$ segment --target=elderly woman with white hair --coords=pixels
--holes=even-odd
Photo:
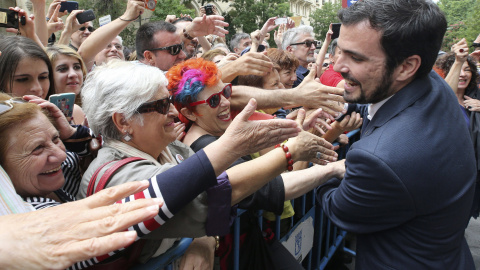
[[[171,106],[171,97],[166,89],[167,81],[161,70],[146,65],[120,61],[111,61],[104,65],[97,67],[88,77],[82,91],[84,108],[90,127],[94,133],[102,135],[105,144],[84,175],[77,198],[85,198],[90,181],[97,181],[114,164],[109,162],[137,156],[143,159],[126,164],[115,172],[108,182],[107,187],[118,185],[126,182],[152,178],[183,162],[194,162],[204,164],[185,171],[192,177],[183,175],[173,182],[162,183],[158,188],[165,202],[161,210],[162,226],[149,234],[149,238],[158,240],[148,244],[149,248],[143,250],[146,257],[163,253],[174,242],[168,237],[197,237],[207,235],[222,235],[228,233],[231,217],[231,207],[264,185],[267,181],[252,173],[244,173],[249,171],[249,165],[225,171],[231,163],[241,156],[280,142],[289,137],[296,136],[300,130],[295,122],[286,120],[248,121],[248,117],[255,111],[255,100],[251,101],[218,141],[196,154],[185,145],[175,140],[174,119],[179,115],[174,106]],[[180,209],[176,206],[191,194],[212,181],[217,183]],[[272,161],[272,168],[264,168],[267,172],[280,164],[288,165],[284,156]],[[199,180],[199,173],[205,176]]]

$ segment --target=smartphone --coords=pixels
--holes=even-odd
[[[1,8],[0,9],[0,27],[9,28],[13,28],[17,29],[19,28],[19,24],[18,13],[15,11],[7,9]]]
[[[76,17],[80,25],[81,24],[82,24],[89,21],[93,21],[95,19],[95,15],[93,11],[93,10],[89,9],[91,10],[82,11],[84,12],[77,14],[77,16]]]
[[[206,15],[211,15],[215,14],[213,12],[213,6],[212,4],[208,4],[204,6],[205,11]]]
[[[73,111],[75,98],[75,94],[73,93],[64,93],[60,94],[56,94],[52,95],[49,97],[49,101],[54,104],[60,109],[67,119],[69,121],[73,120],[72,119]]]
[[[283,24],[287,24],[288,20],[287,22],[287,18],[279,18],[275,19],[275,25]]]
[[[339,37],[340,30],[341,24],[342,23],[332,23],[332,29],[333,33],[331,37],[331,40],[333,40]]]
[[[78,2],[74,1],[65,1],[60,3],[60,8],[59,12],[61,12],[68,11],[69,13],[73,11],[74,10],[78,10]]]
[[[157,0],[146,0],[146,8],[153,11],[155,10],[157,4]]]

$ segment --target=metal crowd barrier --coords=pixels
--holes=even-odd
[[[308,270],[312,269],[319,270],[324,269],[332,257],[338,250],[342,250],[355,257],[355,252],[344,246],[346,232],[333,224],[326,216],[321,208],[316,206],[315,199],[316,190],[310,191],[312,208],[307,209],[307,194],[302,196],[300,202],[300,206],[302,217],[294,224],[294,218],[290,217],[292,227],[286,235],[280,238],[280,216],[276,216],[275,227],[275,237],[283,244],[287,247],[292,254],[299,262],[303,262],[304,267]],[[184,237],[179,243],[170,249],[163,255],[150,260],[147,264],[137,265],[133,270],[154,269],[172,269],[172,265],[173,261],[183,255],[193,239]],[[234,222],[233,249],[233,270],[239,270],[240,256],[240,220],[245,210],[239,209],[237,212],[237,217]],[[351,144],[359,134],[359,129],[347,133],[350,140],[350,144],[341,148],[338,152],[340,160],[345,158]],[[260,227],[263,223],[262,214],[260,210],[258,214]],[[295,204],[292,199],[292,206]]]

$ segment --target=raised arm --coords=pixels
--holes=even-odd
[[[83,42],[78,51],[87,66],[87,70],[90,70],[94,63],[94,59],[97,54],[101,51],[132,22],[138,18],[144,11],[145,7],[145,2],[141,0],[128,0],[126,11],[123,15],[111,22],[106,25],[101,27],[94,32]]]
[[[271,60],[263,53],[252,52],[248,52],[237,59],[231,62],[226,64],[219,67],[222,75],[222,82],[230,82],[234,80],[237,76],[242,75],[254,75],[263,76],[272,70],[273,64]],[[249,101],[248,97],[244,101],[245,103]]]
[[[48,40],[48,33],[46,15],[45,10],[46,12],[46,1],[44,0],[31,0],[31,2],[33,6],[34,11],[35,31],[38,37],[44,46],[47,46]]]
[[[455,60],[448,73],[446,76],[445,80],[450,86],[459,100],[463,100],[463,94],[458,93],[458,84],[462,66],[467,59],[468,55],[468,45],[464,37],[462,40],[452,46],[452,50],[455,54]]]

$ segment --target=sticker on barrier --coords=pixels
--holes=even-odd
[[[301,261],[305,258],[312,248],[313,244],[314,234],[314,223],[313,225],[314,220],[312,217],[308,217],[308,218],[299,224],[286,240],[282,243],[297,260]]]

